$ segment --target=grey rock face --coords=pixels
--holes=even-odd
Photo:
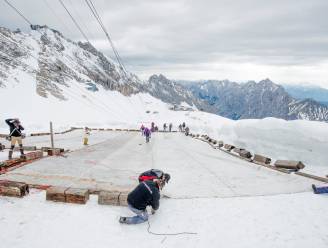
[[[214,109],[205,101],[194,96],[192,92],[181,85],[175,82],[168,79],[164,76],[160,74],[161,75],[153,75],[149,78],[148,83],[145,84],[142,90],[149,93],[156,98],[160,99],[164,102],[169,103],[177,107],[175,109],[182,109],[177,106],[185,103],[200,110],[203,110],[209,112],[214,112]]]
[[[130,95],[140,91],[139,87],[140,81],[135,75],[125,72],[109,59],[107,58],[88,43],[75,43],[66,38],[58,31],[49,28],[46,26],[33,25],[34,34],[26,34],[19,32],[12,32],[8,29],[0,27],[0,86],[5,87],[9,73],[18,70],[22,70],[26,71],[36,77],[36,91],[41,97],[46,97],[50,94],[61,100],[66,100],[60,86],[70,87],[71,80],[75,80],[90,91],[95,91],[95,87],[90,87],[90,83],[100,86],[107,90],[115,90],[120,92],[125,95]],[[28,61],[33,61],[34,66],[22,61]]]
[[[228,81],[229,80],[219,81],[209,81],[193,83],[184,83],[185,87],[192,91],[195,96],[205,100],[215,108],[217,114],[233,119],[263,118],[268,117],[274,117],[288,120],[301,119],[324,121],[328,121],[328,109],[327,107],[312,100],[307,99],[301,101],[297,101],[286,92],[282,86],[275,84],[267,78],[257,83],[253,81],[240,84]]]

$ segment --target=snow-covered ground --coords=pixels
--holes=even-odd
[[[311,192],[312,180],[294,175],[289,175],[275,171],[244,161],[212,148],[205,143],[178,133],[162,133],[154,134],[150,143],[146,144],[143,137],[137,133],[118,132],[114,133],[109,132],[108,140],[69,153],[67,158],[59,157],[51,157],[22,167],[2,176],[1,179],[24,175],[24,180],[34,180],[39,175],[53,184],[57,182],[63,185],[78,186],[86,186],[86,179],[95,182],[109,182],[111,186],[135,186],[138,173],[150,167],[163,169],[173,177],[161,193],[172,198],[162,198],[160,209],[149,220],[151,231],[162,235],[153,235],[148,232],[148,223],[132,226],[118,224],[119,215],[130,216],[131,212],[125,207],[120,207],[97,205],[97,195],[92,195],[86,205],[80,205],[46,202],[44,191],[32,190],[31,194],[21,199],[0,197],[0,238],[2,247],[64,247],[98,247],[129,247],[133,246],[152,247],[156,246],[169,247],[265,247],[307,248],[311,246],[321,248],[328,247],[328,217],[326,213],[328,195],[316,195]],[[181,232],[191,232],[197,234],[171,235]],[[82,180],[72,180],[74,175]],[[67,134],[74,140],[74,134]]]
[[[86,205],[78,205],[49,202],[45,201],[45,192],[32,191],[30,196],[20,199],[16,199],[5,197],[0,197],[0,229],[1,247],[28,248],[32,247],[37,248],[46,247],[50,248],[65,247],[73,248],[90,247],[104,248],[113,247],[202,247],[275,248],[279,247],[290,248],[305,248],[309,247],[324,248],[328,247],[328,235],[327,196],[320,196],[309,193],[288,194],[260,197],[189,199],[162,199],[160,209],[149,221],[151,226],[150,231],[160,233],[196,232],[196,235],[181,235],[173,236],[165,235],[157,236],[147,233],[148,223],[135,226],[120,225],[117,218],[121,215],[130,215],[129,209],[122,207],[102,206],[97,204],[95,195]]]

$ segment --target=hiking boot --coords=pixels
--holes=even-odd
[[[126,217],[120,217],[119,222],[120,223],[126,223]]]
[[[315,185],[313,184],[312,183],[312,188],[314,193],[317,194],[317,189]]]

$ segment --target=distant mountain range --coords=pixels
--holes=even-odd
[[[13,78],[18,84],[23,84],[27,77],[32,79],[36,94],[44,98],[49,98],[50,95],[62,101],[66,101],[68,96],[63,93],[69,91],[73,83],[77,83],[79,87],[83,87],[93,93],[99,90],[117,91],[127,97],[139,93],[147,93],[160,100],[169,104],[173,110],[200,110],[216,114],[233,119],[240,119],[274,117],[288,120],[301,119],[324,121],[328,121],[328,107],[314,100],[298,98],[289,93],[281,86],[274,83],[268,79],[257,82],[252,81],[240,84],[226,80],[221,81],[213,80],[193,82],[168,80],[164,75],[153,75],[147,80],[141,80],[134,74],[125,71],[118,65],[95,48],[90,43],[74,42],[64,37],[60,32],[47,27],[36,25],[30,35],[17,31],[12,31],[6,28],[0,28],[0,90],[7,87],[8,79]],[[24,80],[19,76],[24,74]],[[290,90],[296,94],[296,89]]]
[[[288,93],[293,97],[297,99],[312,99],[328,106],[328,89],[323,88],[315,86],[310,86],[304,85],[306,86],[300,85],[283,85],[283,86]]]

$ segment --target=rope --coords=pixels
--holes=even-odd
[[[91,12],[100,26],[109,42],[111,46],[118,63],[121,67],[126,77],[127,77],[126,69],[120,57],[118,52],[115,47],[113,42],[108,33],[96,9],[94,4],[93,4],[92,0],[84,0],[91,11]]]
[[[74,17],[71,14],[65,5],[62,0],[58,0],[66,11],[70,17],[73,22],[79,30],[88,43],[90,43],[91,44],[88,39],[87,37],[79,25],[76,21]]]
[[[32,25],[32,24],[21,12],[8,1],[7,0],[3,0],[18,14],[30,25]]]
[[[196,235],[199,233],[193,232],[185,232],[169,233],[157,233],[150,230],[151,227],[150,224],[149,220],[147,221],[148,225],[147,232],[150,234],[158,236],[171,236],[186,235]]]

